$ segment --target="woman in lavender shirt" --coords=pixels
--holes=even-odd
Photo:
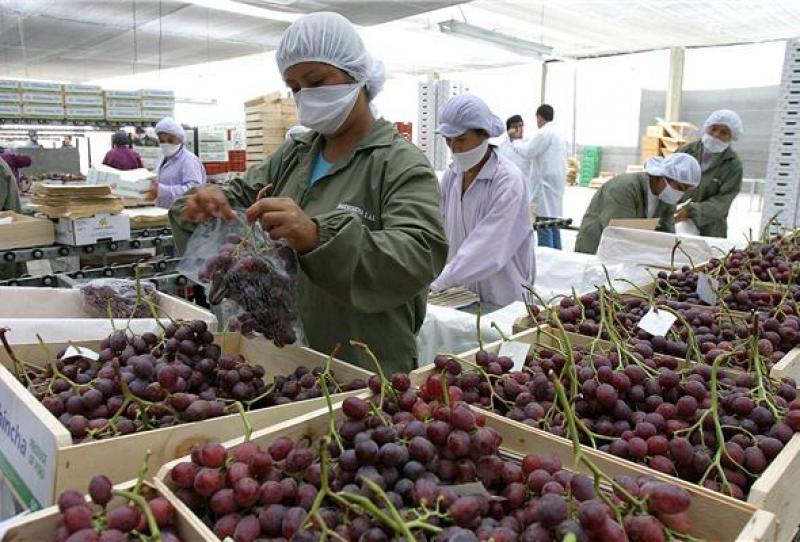
[[[464,94],[453,98],[444,105],[437,133],[445,137],[447,145],[453,153],[453,161],[445,172],[441,183],[444,226],[449,244],[448,264],[430,287],[434,292],[461,285],[478,294],[484,303],[503,307],[522,298],[523,283],[532,283],[535,269],[533,235],[527,186],[518,168],[489,145],[489,138],[501,135],[505,130],[504,125],[478,96]]]
[[[154,200],[157,196],[157,206],[168,209],[177,198],[193,187],[205,183],[206,177],[204,168],[198,157],[184,146],[185,136],[183,128],[171,117],[166,117],[157,123],[155,130],[158,137],[161,150],[161,155],[155,169],[158,176],[156,186],[151,194]]]

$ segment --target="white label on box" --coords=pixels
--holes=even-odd
[[[21,106],[17,105],[4,105],[0,104],[0,116],[17,116],[15,117],[21,116],[22,112]]]
[[[15,80],[5,79],[0,79],[0,88],[5,89],[15,90],[19,88],[19,82]]]
[[[517,341],[504,341],[501,345],[498,354],[501,357],[508,357],[512,359],[514,363],[511,371],[521,371],[524,366],[525,361],[530,351],[531,346],[530,344]]]
[[[20,97],[18,93],[13,91],[0,91],[0,102],[7,102],[16,103],[20,102]]]
[[[116,241],[130,239],[130,221],[128,216],[123,214],[99,214],[86,218],[72,219],[60,218],[57,224],[56,241],[60,243],[81,246],[94,243],[103,239],[110,239]]]
[[[63,86],[58,83],[53,83],[34,81],[20,81],[20,88],[27,90],[51,92],[61,93]]]
[[[73,84],[64,84],[64,93],[80,93],[93,94],[100,95],[102,91],[102,87],[95,85]]]
[[[65,105],[90,106],[96,106],[102,108],[103,104],[102,97],[98,95],[84,94],[67,94],[64,98]]]
[[[155,99],[146,99],[141,101],[141,105],[143,108],[150,109],[163,110],[165,109],[170,110],[174,109],[175,103],[173,100]]]
[[[45,424],[41,422],[21,398],[25,396],[31,397],[29,393],[10,373],[6,376],[9,380],[0,389],[0,469],[9,484],[19,496],[26,508],[36,510],[50,505],[53,500],[53,487],[55,482],[56,460],[56,442],[54,436]],[[5,388],[12,385],[17,391]]]
[[[698,275],[698,279],[696,292],[700,300],[709,305],[717,305],[717,293],[719,286],[718,281],[712,277],[704,273],[700,272]]]
[[[174,100],[174,91],[170,90],[158,89],[143,89],[139,91],[141,96],[144,98],[159,98],[170,99]]]
[[[657,311],[652,308],[641,318],[637,326],[654,336],[665,336],[677,318],[674,314],[663,309]]]
[[[62,98],[60,94],[44,93],[24,92],[22,95],[22,101],[28,103],[41,103],[59,105],[62,103]]]
[[[65,351],[61,359],[65,360],[74,357],[81,357],[89,359],[95,361],[99,360],[99,354],[91,349],[84,347],[78,347],[70,345]]]
[[[136,100],[140,99],[140,91],[114,90],[106,90],[105,94],[107,98],[119,99],[130,100]]]

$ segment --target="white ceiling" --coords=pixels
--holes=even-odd
[[[475,0],[466,3],[458,0],[0,0],[0,76],[36,78],[79,82],[152,71],[250,55],[274,49],[284,29],[297,14],[328,9],[340,12],[359,25],[371,50],[397,72],[414,73],[482,68],[531,62],[531,58],[473,40],[440,33],[437,22],[453,19],[552,47],[554,58],[594,56],[678,46],[705,46],[784,39],[800,35],[800,0]],[[276,21],[268,18],[277,11]]]

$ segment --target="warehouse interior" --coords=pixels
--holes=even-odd
[[[279,541],[628,542],[796,542],[799,538],[800,438],[800,1],[777,0],[0,0],[0,431],[0,542],[243,542]]]

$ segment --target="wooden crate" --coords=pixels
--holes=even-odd
[[[55,240],[55,226],[51,220],[26,216],[12,211],[0,211],[0,222],[4,222],[11,217],[11,223],[0,224],[0,250],[52,245]]]
[[[54,540],[60,517],[58,506],[54,505],[25,516],[7,530],[2,538],[2,542],[43,542]],[[188,541],[203,540],[194,521],[190,521],[186,514],[181,513],[176,510],[174,525],[181,540]],[[134,487],[134,482],[127,482],[116,486],[117,489],[130,490]],[[109,510],[122,503],[122,498],[115,496],[109,504]],[[161,496],[161,490],[146,481],[144,485]],[[87,487],[75,487],[79,491],[85,491]]]
[[[691,494],[692,500],[689,516],[693,526],[692,535],[711,541],[723,541],[752,542],[756,540],[774,541],[775,517],[767,512],[761,512],[750,505],[622,460],[601,452],[586,448],[585,453],[598,467],[611,476],[627,475],[635,477],[647,473],[654,477],[682,487]],[[523,425],[489,413],[486,425],[493,428],[503,437],[502,452],[518,458],[531,453],[558,456],[565,469],[587,473],[586,467],[575,461],[571,443],[542,431],[530,431]],[[311,446],[329,431],[329,411],[325,408],[286,422],[253,433],[251,440],[263,446],[267,446],[279,437],[286,436],[297,442],[306,438]],[[189,458],[183,458],[164,465],[156,476],[153,482],[182,514],[190,515],[192,511],[171,492],[170,471],[174,465]],[[194,521],[205,540],[218,540],[195,515]],[[243,439],[239,438],[223,444],[228,449],[241,443]],[[341,402],[334,406],[334,415],[341,417]],[[367,391],[362,397],[367,398],[371,395]],[[710,516],[715,521],[707,521]]]
[[[151,449],[149,465],[153,471],[166,462],[187,454],[195,444],[234,438],[243,433],[243,426],[237,414],[75,445],[68,431],[16,378],[8,368],[13,366],[4,351],[0,355],[0,399],[6,420],[27,443],[26,453],[19,453],[20,444],[14,445],[15,438],[0,439],[0,452],[5,461],[0,461],[0,469],[18,495],[18,501],[29,504],[35,509],[50,505],[57,494],[65,489],[85,486],[94,474],[104,473],[117,483],[136,477],[144,450]],[[251,363],[264,367],[268,384],[274,376],[291,372],[301,364],[310,368],[323,365],[329,357],[304,347],[278,348],[264,338],[249,339],[233,332],[214,335],[224,353],[240,353]],[[254,428],[266,427],[324,406],[323,397],[250,411],[248,417]],[[358,378],[367,380],[372,373],[338,360],[332,360],[334,377],[343,382]],[[14,348],[17,358],[23,361],[41,365],[40,360],[45,357],[40,345],[19,345]],[[100,340],[74,343],[78,346],[99,350]],[[341,399],[363,392],[362,390],[334,394]],[[54,351],[68,345],[52,343],[49,347]],[[35,451],[30,444],[35,441]],[[30,462],[38,464],[37,469]]]
[[[661,141],[659,137],[651,137],[645,136],[641,138],[640,149],[642,151],[653,151],[657,152],[662,146]]]
[[[748,503],[755,507],[775,514],[779,536],[774,540],[790,541],[800,522],[800,509],[792,504],[791,499],[787,497],[800,482],[800,434],[796,434],[784,448],[781,453],[768,467],[754,483],[748,496]],[[542,332],[546,331],[553,332],[553,328],[543,326],[539,329],[532,329],[513,335],[509,339],[533,345],[551,346],[559,343],[550,335]],[[594,344],[602,351],[612,350],[612,343],[568,332],[566,335],[572,344],[584,346]],[[417,386],[422,385],[435,370],[432,364],[416,370],[412,374],[412,385]],[[498,341],[483,346],[486,351],[493,354],[498,352],[503,341]],[[461,358],[474,363],[478,348],[460,354]],[[521,427],[569,442],[567,439],[519,423]],[[498,414],[486,411],[488,416],[504,418]],[[619,461],[630,462],[607,454]],[[646,466],[636,463],[636,465],[649,470]],[[679,360],[681,364],[687,364],[686,360]],[[507,419],[511,423],[517,423]]]

